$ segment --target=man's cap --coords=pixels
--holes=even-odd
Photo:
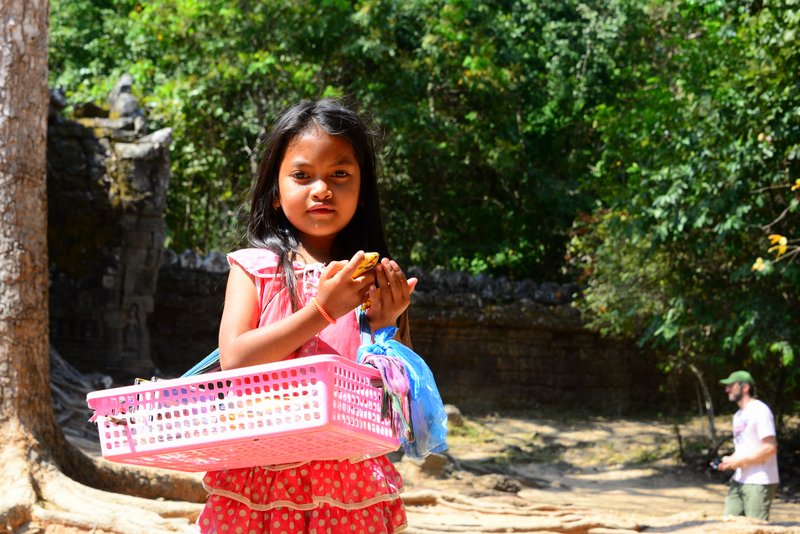
[[[741,383],[756,384],[753,378],[749,372],[743,370],[739,370],[734,372],[726,379],[719,380],[720,384],[728,385],[734,383]]]

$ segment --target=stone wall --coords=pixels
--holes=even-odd
[[[597,413],[626,412],[651,408],[662,378],[651,361],[645,358],[632,344],[605,339],[585,329],[577,311],[568,303],[578,287],[548,283],[519,282],[441,271],[427,272],[412,268],[409,273],[421,279],[413,295],[410,316],[414,348],[430,365],[444,400],[470,411],[530,409],[588,409]],[[167,251],[159,276],[159,287],[150,324],[154,359],[160,373],[175,377],[188,369],[217,346],[217,337],[228,269],[224,257],[216,253],[203,258],[188,251],[180,255]]]
[[[166,230],[163,214],[170,171],[169,149],[172,131],[165,129],[146,135],[144,122],[126,85],[117,88],[117,101],[126,104],[119,112],[111,102],[109,111],[91,107],[77,109],[78,120],[66,120],[58,111],[66,102],[54,92],[48,126],[48,237],[50,268],[50,306],[51,342],[65,358],[82,371],[102,371],[117,377],[146,376],[153,371],[150,349],[151,344],[146,322],[153,309],[153,300]]]
[[[179,255],[170,250],[166,250],[159,275],[159,288],[155,295],[155,306],[149,321],[149,330],[151,334],[153,360],[159,373],[165,376],[179,376],[217,347],[219,326],[228,272],[227,261],[223,255],[216,253],[201,257],[189,251]]]
[[[410,312],[414,348],[424,357],[432,370],[445,400],[469,411],[564,408],[585,409],[601,413],[638,411],[652,406],[662,379],[655,366],[633,343],[606,339],[586,329],[576,309],[570,305],[571,297],[579,290],[575,285],[537,284],[530,281],[512,283],[503,279],[493,280],[457,273],[435,272],[412,272],[421,279]]]

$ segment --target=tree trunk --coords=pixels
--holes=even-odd
[[[0,440],[3,444],[3,466],[20,464],[30,459],[26,451],[38,457],[41,453],[38,441],[57,443],[58,432],[50,405],[48,351],[48,320],[45,163],[48,90],[47,85],[47,38],[48,4],[46,0],[0,2],[0,193],[0,336]],[[12,478],[12,490],[4,493],[3,509],[5,526],[15,527],[29,520],[29,506],[35,494],[28,481],[31,469],[26,467],[22,477]]]
[[[694,375],[697,380],[701,395],[708,419],[709,435],[709,442],[711,447],[719,447],[717,437],[715,423],[715,415],[712,397],[709,391],[702,373],[695,365],[690,362],[685,362],[686,365]]]
[[[47,27],[48,5],[46,0],[15,1],[0,3],[0,137],[0,269],[0,371],[0,423],[5,429],[14,418],[33,435],[51,441],[57,430],[50,405],[48,351],[48,301],[45,162],[48,91],[47,84]]]
[[[152,486],[152,480],[136,482],[142,471],[101,467],[69,445],[56,423],[52,406],[49,373],[46,171],[46,126],[49,98],[47,82],[49,0],[2,0],[0,4],[0,445],[0,479],[6,484],[0,495],[0,533],[37,530],[37,525],[52,522],[80,529],[113,532],[189,531],[189,518],[197,512],[197,505],[151,501],[106,493],[83,486],[64,475],[105,488]]]

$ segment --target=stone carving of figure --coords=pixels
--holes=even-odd
[[[126,312],[125,317],[125,322],[122,333],[123,349],[124,352],[131,352],[138,353],[141,347],[142,339],[142,324],[139,311],[139,307],[137,303],[133,303]]]
[[[144,132],[146,124],[143,111],[140,107],[137,99],[132,93],[132,86],[133,78],[128,74],[123,74],[120,78],[115,86],[109,94],[108,100],[110,105],[109,118],[132,118],[134,121],[134,130],[138,133]]]

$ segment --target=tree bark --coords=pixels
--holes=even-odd
[[[0,425],[6,427],[13,418],[40,439],[52,440],[57,430],[52,410],[49,389],[48,338],[48,295],[46,225],[46,125],[48,96],[47,75],[48,0],[13,0],[0,3],[0,192],[0,349]]]
[[[106,493],[78,484],[75,480],[88,482],[97,487],[132,490],[151,486],[160,476],[146,477],[140,471],[100,467],[68,443],[56,422],[52,406],[49,371],[46,152],[49,93],[47,82],[49,0],[2,0],[0,4],[0,445],[0,478],[4,484],[4,491],[0,492],[0,533],[37,530],[43,522],[107,532],[167,532],[190,531],[189,520],[198,512],[198,504],[160,502]]]

